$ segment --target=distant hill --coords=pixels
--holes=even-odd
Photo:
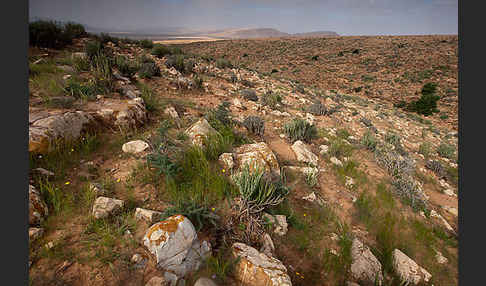
[[[331,31],[314,31],[314,32],[296,33],[291,35],[294,37],[317,37],[334,36],[338,36],[340,35],[335,32]]]

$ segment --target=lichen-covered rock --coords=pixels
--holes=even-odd
[[[143,98],[138,97],[131,100],[127,101],[123,109],[119,110],[115,118],[114,125],[115,127],[128,128],[132,128],[141,125],[146,121],[147,117],[146,109],[144,103]]]
[[[383,280],[381,263],[378,260],[372,253],[369,248],[356,238],[352,242],[351,252],[352,260],[351,268],[351,272],[352,276],[355,280],[373,284],[376,280],[380,286]]]
[[[164,111],[164,114],[166,114],[170,116],[175,119],[178,119],[179,117],[179,116],[176,110],[173,106],[171,106],[167,107]]]
[[[123,208],[124,202],[121,200],[106,197],[100,196],[95,200],[92,211],[93,216],[98,219],[108,217],[109,215],[114,213],[122,208]]]
[[[29,229],[29,241],[32,242],[39,238],[44,232],[43,228],[31,227]]]
[[[135,217],[138,219],[147,221],[149,223],[153,223],[159,218],[162,213],[157,211],[149,210],[141,208],[136,208],[135,213]]]
[[[333,164],[339,166],[343,166],[343,164],[340,160],[335,157],[331,157],[330,160]]]
[[[402,281],[407,281],[407,282],[415,285],[422,281],[428,282],[432,276],[429,272],[420,266],[413,260],[399,250],[395,249],[392,254],[392,259],[393,267],[395,271],[398,275]]]
[[[212,280],[208,278],[202,277],[195,282],[194,286],[217,286],[217,284]]]
[[[121,87],[121,91],[123,95],[131,99],[134,99],[140,96],[141,94],[141,93],[135,86],[131,85],[125,85]]]
[[[235,267],[235,277],[245,285],[258,286],[288,286],[292,285],[291,280],[284,265],[277,259],[260,252],[252,247],[249,246],[242,243],[234,243],[232,247],[232,252],[235,257],[241,257],[238,263]]]
[[[224,153],[219,156],[219,161],[223,167],[227,170],[229,170],[233,169],[234,165],[233,154],[231,153]]]
[[[90,124],[94,123],[94,117],[83,111],[71,111],[67,112],[62,112],[29,114],[29,152],[36,153],[46,153],[53,149],[55,141],[59,139],[72,140],[78,139],[82,133],[84,131],[88,128]]]
[[[202,146],[204,141],[204,138],[210,135],[211,134],[217,134],[217,132],[208,122],[205,118],[203,118],[198,121],[189,127],[185,132],[189,137],[192,143],[193,144],[197,146]]]
[[[144,151],[149,148],[149,144],[141,140],[135,140],[133,141],[128,142],[124,144],[123,144],[122,148],[123,152],[128,153],[135,154],[140,153]]]
[[[280,175],[280,170],[279,165],[277,159],[275,155],[265,142],[258,142],[260,143],[249,144],[243,145],[235,149],[235,156],[237,169],[241,169],[243,167],[247,164],[252,168],[262,168],[268,172],[273,172]]]
[[[42,199],[39,192],[31,185],[29,185],[29,225],[39,225],[48,214],[48,210],[47,206],[43,200]]]
[[[190,220],[181,215],[175,215],[151,226],[146,233],[143,239],[143,243],[152,254],[155,255],[157,264],[160,268],[164,269],[180,277],[198,269],[203,261],[210,253],[210,244],[206,241],[200,242],[198,238],[194,227]]]
[[[297,158],[297,160],[303,162],[308,163],[314,166],[317,166],[318,162],[319,159],[318,159],[317,155],[314,154],[306,144],[299,140],[297,140],[291,147],[295,154]]]
[[[274,252],[275,248],[273,241],[268,233],[265,233],[263,236],[262,241],[263,239],[262,245],[262,249],[261,247],[260,252],[264,253],[269,256],[273,256],[272,253]]]
[[[144,285],[147,286],[166,286],[170,285],[169,282],[164,277],[154,276]]]

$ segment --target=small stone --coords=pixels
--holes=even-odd
[[[413,260],[399,250],[395,249],[392,254],[393,267],[395,271],[401,279],[402,281],[406,281],[415,285],[422,281],[428,282],[432,276],[429,272],[420,266]]]
[[[287,136],[284,134],[279,134],[279,137],[283,139]]]
[[[265,233],[263,237],[263,240],[262,247],[260,250],[260,252],[262,252],[268,255],[269,256],[273,256],[272,253],[274,252],[275,248],[274,244],[269,234],[267,233]]]
[[[330,160],[334,165],[343,166],[343,164],[340,160],[335,157],[331,157]]]
[[[448,262],[448,259],[442,255],[442,253],[436,250],[435,253],[436,251],[436,255],[435,257],[438,263],[440,264],[444,264]]]
[[[119,210],[123,207],[124,203],[122,200],[114,199],[106,197],[100,196],[95,200],[92,211],[93,216],[98,219],[107,217],[111,214]]]
[[[145,142],[141,140],[136,140],[132,141],[125,143],[122,147],[123,152],[127,153],[136,154],[144,151],[149,147],[148,143]]]
[[[41,236],[42,236],[43,232],[44,232],[43,228],[30,227],[29,230],[29,241],[32,242],[36,240]]]
[[[354,186],[354,182],[353,178],[352,178],[348,176],[346,176],[345,186],[348,187],[352,187]]]
[[[223,164],[224,169],[229,171],[229,170],[233,169],[234,165],[233,154],[231,153],[224,153],[220,155],[219,160],[221,164],[222,166]]]
[[[194,286],[217,286],[217,284],[212,280],[208,278],[202,277],[195,282]]]
[[[329,150],[329,146],[325,145],[320,145],[319,148],[319,153],[322,155],[326,154]]]
[[[443,190],[444,193],[445,194],[452,197],[457,197],[457,196],[452,189],[447,189]]]
[[[51,241],[46,244],[45,245],[45,246],[48,250],[53,248],[54,247],[54,243],[55,242]]]
[[[169,284],[169,283],[166,279],[162,277],[154,276],[144,285],[147,286],[168,286]]]
[[[164,114],[168,114],[170,116],[175,119],[178,119],[179,117],[179,116],[176,110],[173,106],[171,106],[167,107],[164,111]]]
[[[55,173],[54,173],[43,168],[37,168],[32,170],[34,171],[34,172],[47,177],[51,177],[55,176]]]
[[[131,259],[131,262],[135,264],[141,262],[143,259],[142,255],[141,255],[137,253],[138,254],[134,254]]]
[[[140,220],[144,220],[148,222],[149,223],[153,223],[157,220],[158,220],[160,216],[162,213],[157,211],[149,210],[141,208],[136,208],[135,213],[135,217]]]
[[[336,241],[340,240],[339,239],[338,235],[335,233],[331,233],[330,236],[331,240]]]
[[[314,154],[306,144],[299,140],[297,140],[291,147],[291,148],[294,152],[296,156],[298,161],[305,162],[317,167],[319,158]]]

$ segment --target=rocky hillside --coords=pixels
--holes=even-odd
[[[213,59],[196,53],[192,45],[179,49],[87,35],[60,49],[31,47],[29,53],[29,147],[31,162],[29,193],[29,278],[32,285],[371,285],[398,285],[403,281],[423,285],[458,285],[457,133],[452,127],[430,125],[423,116],[408,112],[380,98],[368,98],[360,94],[314,87],[250,70],[220,58]]]

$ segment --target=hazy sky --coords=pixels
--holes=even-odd
[[[77,1],[65,0],[29,0],[29,17],[47,17],[58,20],[72,20],[98,28],[137,29],[150,29],[168,27],[183,27],[199,29],[236,28],[245,27],[267,27],[290,33],[324,30],[334,31],[341,35],[401,35],[424,34],[458,34],[458,0],[81,0]]]

